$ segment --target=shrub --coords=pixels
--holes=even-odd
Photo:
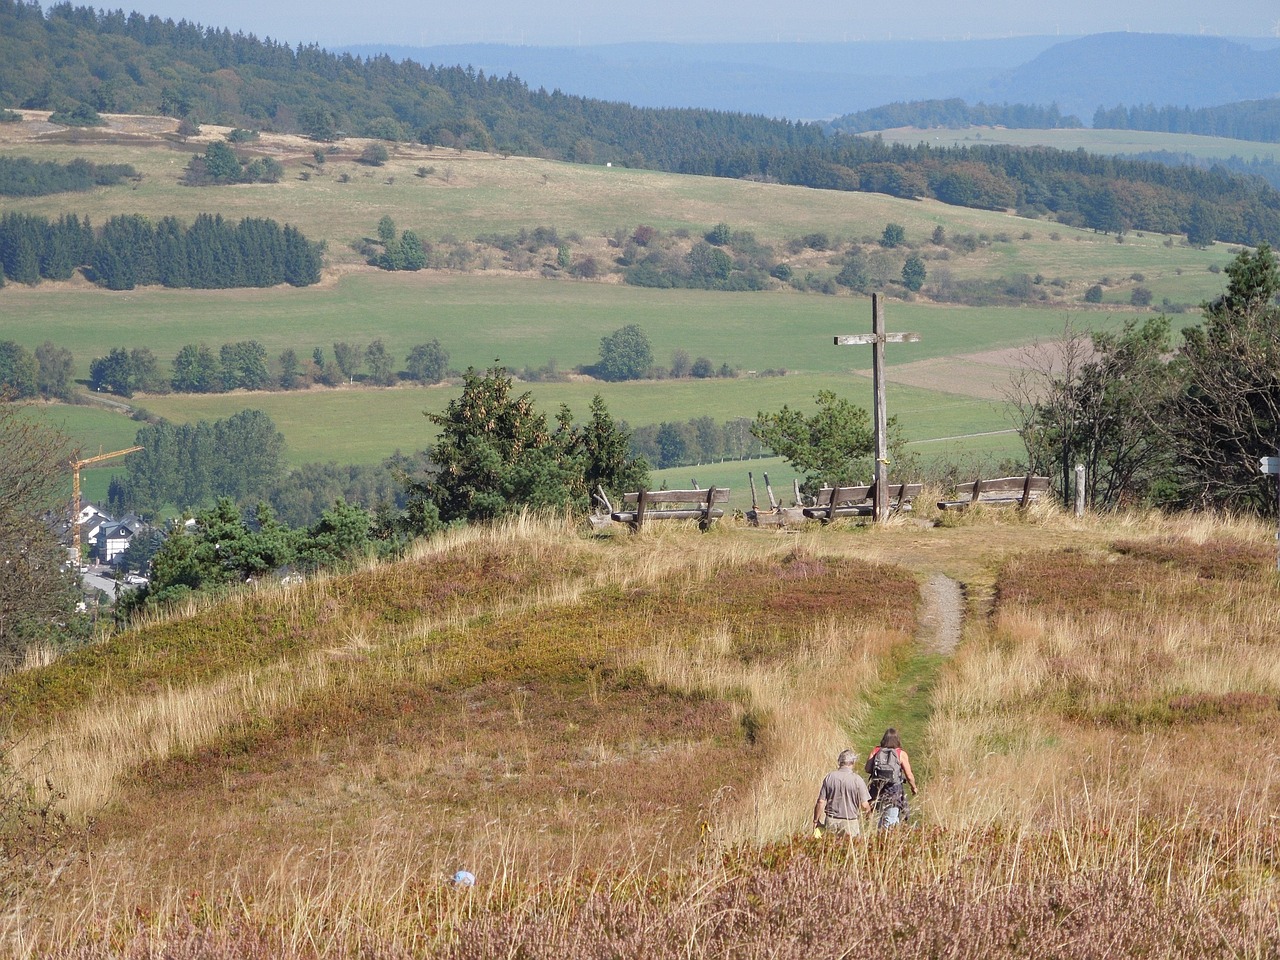
[[[1094,284],[1087,289],[1084,295],[1084,301],[1088,303],[1101,303],[1103,296],[1103,287],[1099,284]]]
[[[386,147],[382,143],[369,144],[364,148],[360,156],[360,162],[372,166],[380,166],[386,163],[389,158],[389,154]]]

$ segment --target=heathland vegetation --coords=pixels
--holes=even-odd
[[[193,604],[50,664],[0,678],[10,729],[4,809],[25,814],[26,832],[6,840],[4,940],[47,958],[199,954],[231,957],[564,955],[814,956],[815,943],[868,944],[895,937],[916,953],[990,957],[1265,956],[1280,948],[1274,865],[1277,589],[1270,529],[1239,520],[1122,514],[1076,521],[1040,508],[1025,516],[976,515],[927,529],[908,521],[884,529],[830,528],[783,538],[728,526],[707,537],[686,529],[590,540],[557,523],[523,520],[424,541],[403,560],[246,592],[213,606]],[[903,728],[922,788],[916,824],[848,848],[804,836],[816,784],[845,744],[865,751],[889,721]],[[921,630],[920,586],[940,572],[963,583],[968,601],[956,652]],[[469,888],[445,882],[459,868],[478,878]]]

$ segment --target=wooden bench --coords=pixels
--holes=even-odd
[[[805,507],[803,511],[805,517],[826,522],[843,517],[872,515],[874,511],[875,483],[868,485],[826,487],[818,491],[813,505]],[[922,484],[889,483],[887,487],[887,501],[890,514],[911,509],[911,501],[922,492]]]
[[[731,489],[712,487],[706,489],[642,491],[623,494],[620,509],[611,513],[611,520],[627,524],[634,530],[638,530],[646,521],[675,519],[698,520],[701,529],[706,530],[714,520],[723,516],[724,510],[716,505],[728,503]]]
[[[957,486],[955,499],[939,501],[937,505],[940,510],[963,510],[975,505],[1005,505],[1016,504],[1021,510],[1047,496],[1050,490],[1050,478],[1028,474],[1024,476],[1005,477],[985,480],[981,479]]]

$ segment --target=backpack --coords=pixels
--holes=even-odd
[[[893,788],[901,786],[903,782],[902,765],[898,750],[893,748],[879,747],[868,765],[872,783],[876,789]]]

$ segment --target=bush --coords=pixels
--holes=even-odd
[[[369,144],[364,148],[359,158],[361,163],[372,166],[380,166],[386,163],[389,158],[389,153],[386,147],[382,143]]]
[[[66,111],[61,110],[53,112],[48,119],[52,123],[70,126],[78,126],[82,127],[103,125],[105,121],[91,106],[81,103]]]
[[[1152,303],[1153,295],[1151,291],[1147,288],[1142,286],[1137,286],[1131,292],[1130,299],[1130,303],[1135,306],[1148,306]]]
[[[1103,296],[1103,290],[1102,286],[1098,284],[1094,284],[1088,288],[1084,295],[1084,301],[1088,303],[1101,303]]]

